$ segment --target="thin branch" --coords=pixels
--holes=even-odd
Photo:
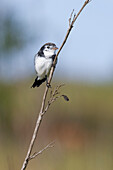
[[[30,159],[29,160],[34,144],[39,130],[40,124],[41,126],[41,122],[43,118],[43,115],[45,114],[43,114],[45,106],[47,96],[49,88],[47,87],[46,86],[45,91],[43,96],[41,108],[39,113],[35,127],[32,137],[28,150],[27,154],[23,163],[23,165],[21,169],[21,170],[25,170],[27,166]],[[73,19],[68,29],[65,37],[63,42],[60,47],[56,55],[54,60],[53,65],[51,68],[51,70],[49,76],[48,83],[50,84],[52,79],[55,68],[56,63],[57,59],[58,56],[60,52],[64,46],[72,29],[75,22],[78,17],[84,8],[90,1],[91,0],[86,0],[83,5],[79,12],[77,14]]]
[[[71,22],[74,11],[74,9],[73,9],[70,16],[69,21],[69,27],[71,24]]]
[[[29,160],[33,159],[44,152],[46,150],[49,148],[55,147],[54,146],[55,141],[54,141],[50,143],[41,150],[39,152],[35,152],[32,156],[30,156]]]
[[[50,100],[49,98],[48,103],[44,110],[43,114],[45,114],[49,108],[51,104],[57,100],[57,99],[65,96],[66,95],[57,96],[60,94],[59,89],[63,86],[65,85],[63,84],[59,85],[57,85],[54,90],[53,92],[51,89],[50,96]]]

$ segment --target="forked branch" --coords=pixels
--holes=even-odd
[[[45,91],[43,96],[41,108],[39,113],[35,127],[32,137],[28,150],[27,154],[23,163],[23,165],[21,169],[21,170],[25,170],[27,166],[29,161],[31,160],[33,156],[31,158],[31,153],[36,139],[39,129],[40,126],[45,112],[49,109],[47,108],[48,106],[45,108],[45,105],[48,92],[49,88],[47,87],[46,86]],[[71,31],[76,20],[84,8],[91,0],[86,0],[83,5],[79,12],[75,15],[74,13],[74,16],[73,16],[74,11],[72,13],[69,19],[69,27],[67,31],[66,35],[63,42],[60,47],[58,51],[54,60],[53,65],[51,68],[51,70],[49,76],[48,83],[50,84],[52,79],[55,68],[56,63],[57,59],[57,58],[59,54],[66,42]],[[63,95],[61,96],[65,98],[63,99],[67,99],[68,101],[67,96]],[[73,17],[73,18],[72,20],[72,15]],[[37,155],[39,155],[38,152]]]
[[[62,97],[63,97],[65,101],[69,101],[69,98],[65,95],[64,94],[60,95],[59,89],[63,86],[65,85],[63,84],[59,85],[57,85],[54,90],[53,92],[51,89],[50,96],[50,100],[49,98],[48,103],[44,110],[43,114],[45,114],[49,108],[51,104],[57,100],[58,99]]]
[[[41,150],[39,152],[35,152],[32,156],[29,157],[29,160],[33,159],[44,152],[46,150],[49,148],[55,147],[54,146],[54,141],[50,143]]]

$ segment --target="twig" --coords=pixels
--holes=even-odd
[[[41,108],[39,113],[35,127],[32,137],[28,150],[27,154],[23,163],[23,165],[21,169],[21,170],[25,170],[27,166],[30,159],[29,159],[34,145],[37,135],[37,134],[39,130],[40,124],[41,126],[41,122],[43,118],[43,115],[45,114],[43,114],[45,106],[46,99],[48,92],[49,89],[46,85],[45,91],[43,96]],[[61,45],[56,55],[54,60],[53,65],[51,68],[51,70],[49,76],[48,83],[50,84],[52,79],[55,68],[56,63],[57,59],[57,58],[59,54],[66,42],[71,31],[76,20],[84,8],[90,1],[91,0],[86,0],[83,5],[79,12],[77,14],[73,19],[67,31],[67,33],[62,44]]]
[[[49,108],[52,103],[55,102],[58,99],[65,96],[65,95],[59,95],[60,93],[59,90],[62,86],[64,86],[64,84],[61,84],[61,85],[57,85],[52,93],[52,89],[50,93],[50,99],[48,100],[48,103],[47,106],[45,108],[43,114],[45,114]],[[59,95],[59,96],[58,95]],[[67,98],[68,98],[68,97]]]
[[[39,152],[35,152],[32,156],[30,156],[29,160],[33,159],[44,152],[46,149],[54,147],[54,145],[55,141],[54,141],[50,143],[41,150]]]
[[[69,27],[71,24],[71,22],[74,11],[74,9],[73,9],[70,16],[69,21]]]

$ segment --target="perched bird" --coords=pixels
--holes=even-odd
[[[46,81],[46,85],[49,86],[47,79],[48,76],[52,65],[55,57],[56,55],[56,50],[58,49],[56,45],[53,43],[47,43],[45,44],[41,47],[39,51],[35,56],[34,62],[35,68],[37,75],[37,76],[32,86],[30,87],[32,88],[39,87],[42,83]]]

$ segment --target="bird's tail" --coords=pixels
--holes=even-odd
[[[42,83],[46,81],[47,78],[46,77],[41,80],[40,79],[39,81],[37,76],[32,86],[30,87],[32,88],[39,87]]]

